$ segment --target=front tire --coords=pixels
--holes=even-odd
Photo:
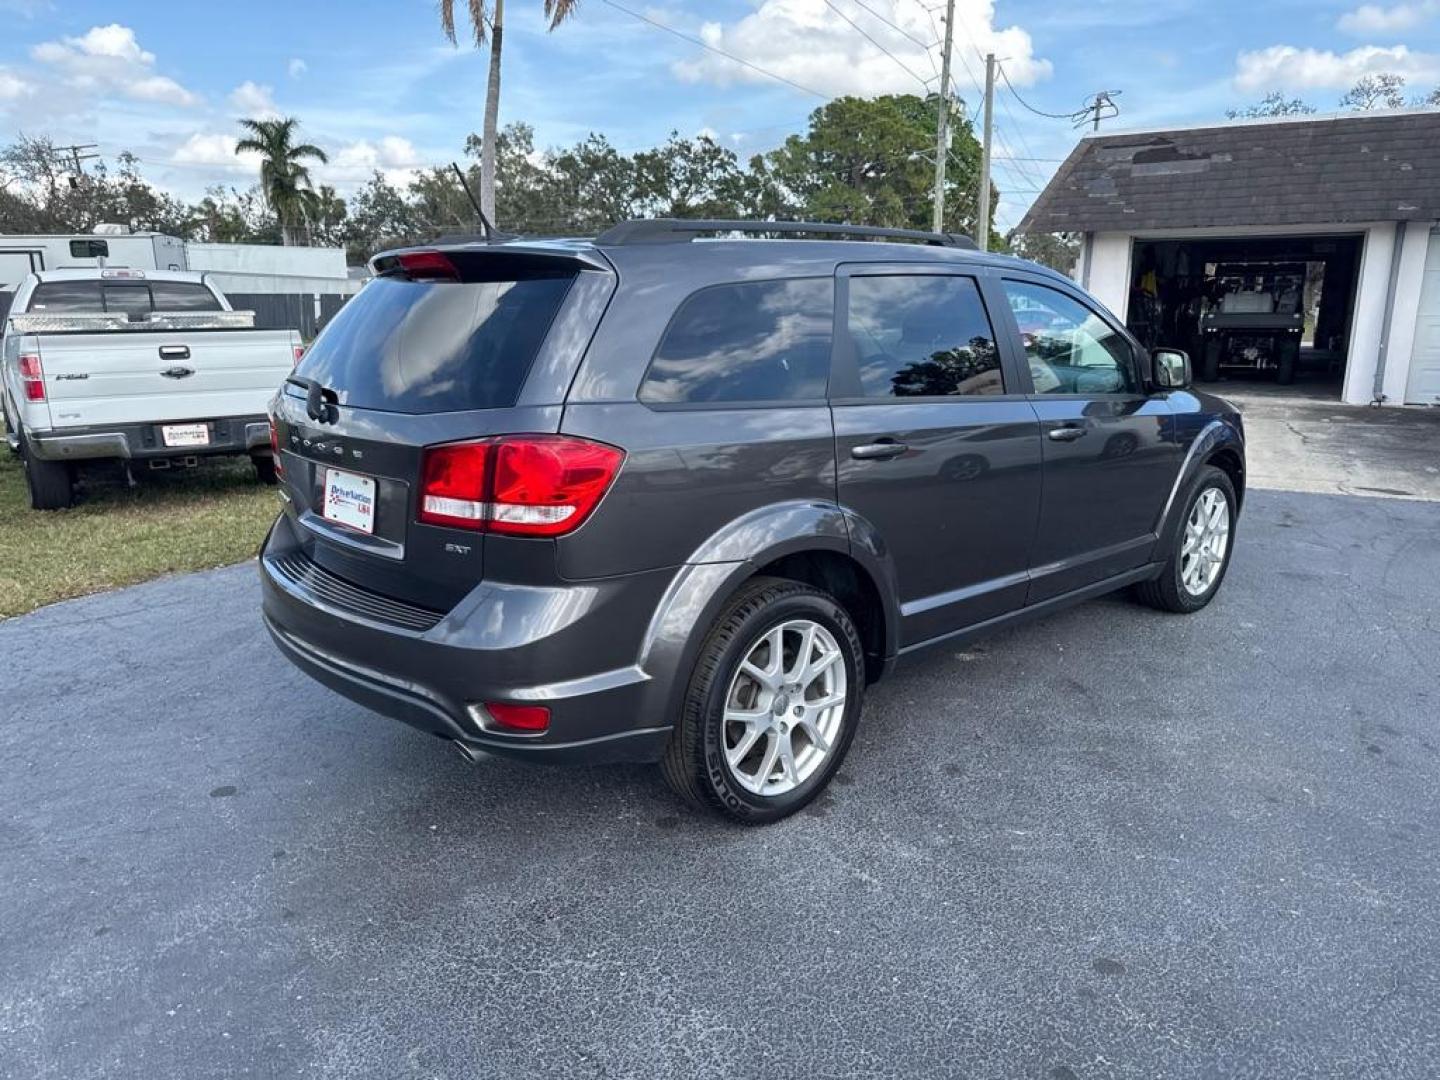
[[[832,596],[802,583],[776,578],[756,578],[744,585],[721,615],[704,640],[661,770],[671,788],[690,801],[745,824],[766,824],[800,810],[821,792],[841,765],[858,725],[865,681],[863,648],[850,615]]]
[[[275,458],[269,454],[254,454],[251,458],[258,482],[267,486],[273,486],[277,484],[278,476]]]
[[[1200,610],[1212,600],[1227,572],[1233,547],[1237,501],[1233,483],[1225,472],[1213,466],[1205,466],[1199,472],[1189,489],[1168,560],[1158,577],[1135,587],[1137,598],[1148,605],[1167,612],[1188,613]]]
[[[32,508],[38,510],[53,510],[69,508],[74,504],[74,479],[73,466],[68,462],[49,461],[36,458],[22,432],[20,439],[21,456]]]

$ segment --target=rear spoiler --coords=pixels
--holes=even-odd
[[[61,314],[29,313],[10,316],[9,321],[15,332],[26,334],[61,333],[205,330],[212,329],[254,329],[254,311],[218,311],[214,312],[154,312],[147,321],[130,321],[124,313],[75,313]]]

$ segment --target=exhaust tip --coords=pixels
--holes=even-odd
[[[458,740],[451,740],[452,745],[460,756],[468,763],[473,765],[479,762],[484,755],[481,751]]]

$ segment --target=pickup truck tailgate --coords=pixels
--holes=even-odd
[[[206,330],[42,334],[37,337],[53,425],[57,428],[261,414],[293,367],[299,339],[295,332],[284,330],[220,329]]]

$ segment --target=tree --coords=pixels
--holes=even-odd
[[[182,236],[189,235],[191,210],[181,201],[152,187],[139,175],[139,160],[126,151],[119,155],[114,173],[104,162],[99,162],[88,172],[75,172],[70,159],[56,150],[49,138],[24,137],[0,151],[0,232],[88,232],[101,223],[116,223],[139,229],[162,231]]]
[[[468,15],[475,47],[482,48],[489,42],[490,58],[482,131],[480,204],[485,217],[494,224],[498,114],[504,23],[504,0],[468,0]],[[577,0],[544,0],[543,11],[552,31],[575,9]],[[439,5],[442,29],[451,44],[457,44],[454,0],[440,0]]]
[[[1036,262],[1068,275],[1073,273],[1079,252],[1079,244],[1074,234],[1056,233],[1022,233],[1013,229],[1005,238],[1010,252],[1022,258]]]
[[[277,218],[280,228],[282,245],[293,246],[298,231],[312,221],[320,208],[312,183],[306,160],[328,163],[328,156],[320,147],[307,143],[295,144],[294,139],[300,122],[294,118],[242,119],[238,124],[250,134],[237,140],[235,152],[255,152],[261,154],[260,177],[262,194],[267,205]]]
[[[749,203],[765,215],[803,217],[822,221],[929,229],[931,224],[936,96],[926,99],[913,95],[887,95],[871,99],[841,97],[813,111],[806,134],[790,136],[779,149],[751,160]],[[953,137],[946,182],[945,229],[974,234],[977,217],[980,148],[968,121],[958,116],[951,129]],[[999,193],[995,190],[989,210],[992,220]]]
[[[1227,110],[1226,115],[1228,119],[1252,119],[1268,117],[1291,116],[1312,114],[1316,111],[1315,107],[1298,98],[1287,99],[1282,92],[1276,91],[1267,95],[1259,102],[1238,110],[1234,109]]]
[[[1404,77],[1391,73],[1362,76],[1339,101],[1339,108],[1357,111],[1366,111],[1378,108],[1402,108],[1405,103],[1403,92],[1405,82]]]

